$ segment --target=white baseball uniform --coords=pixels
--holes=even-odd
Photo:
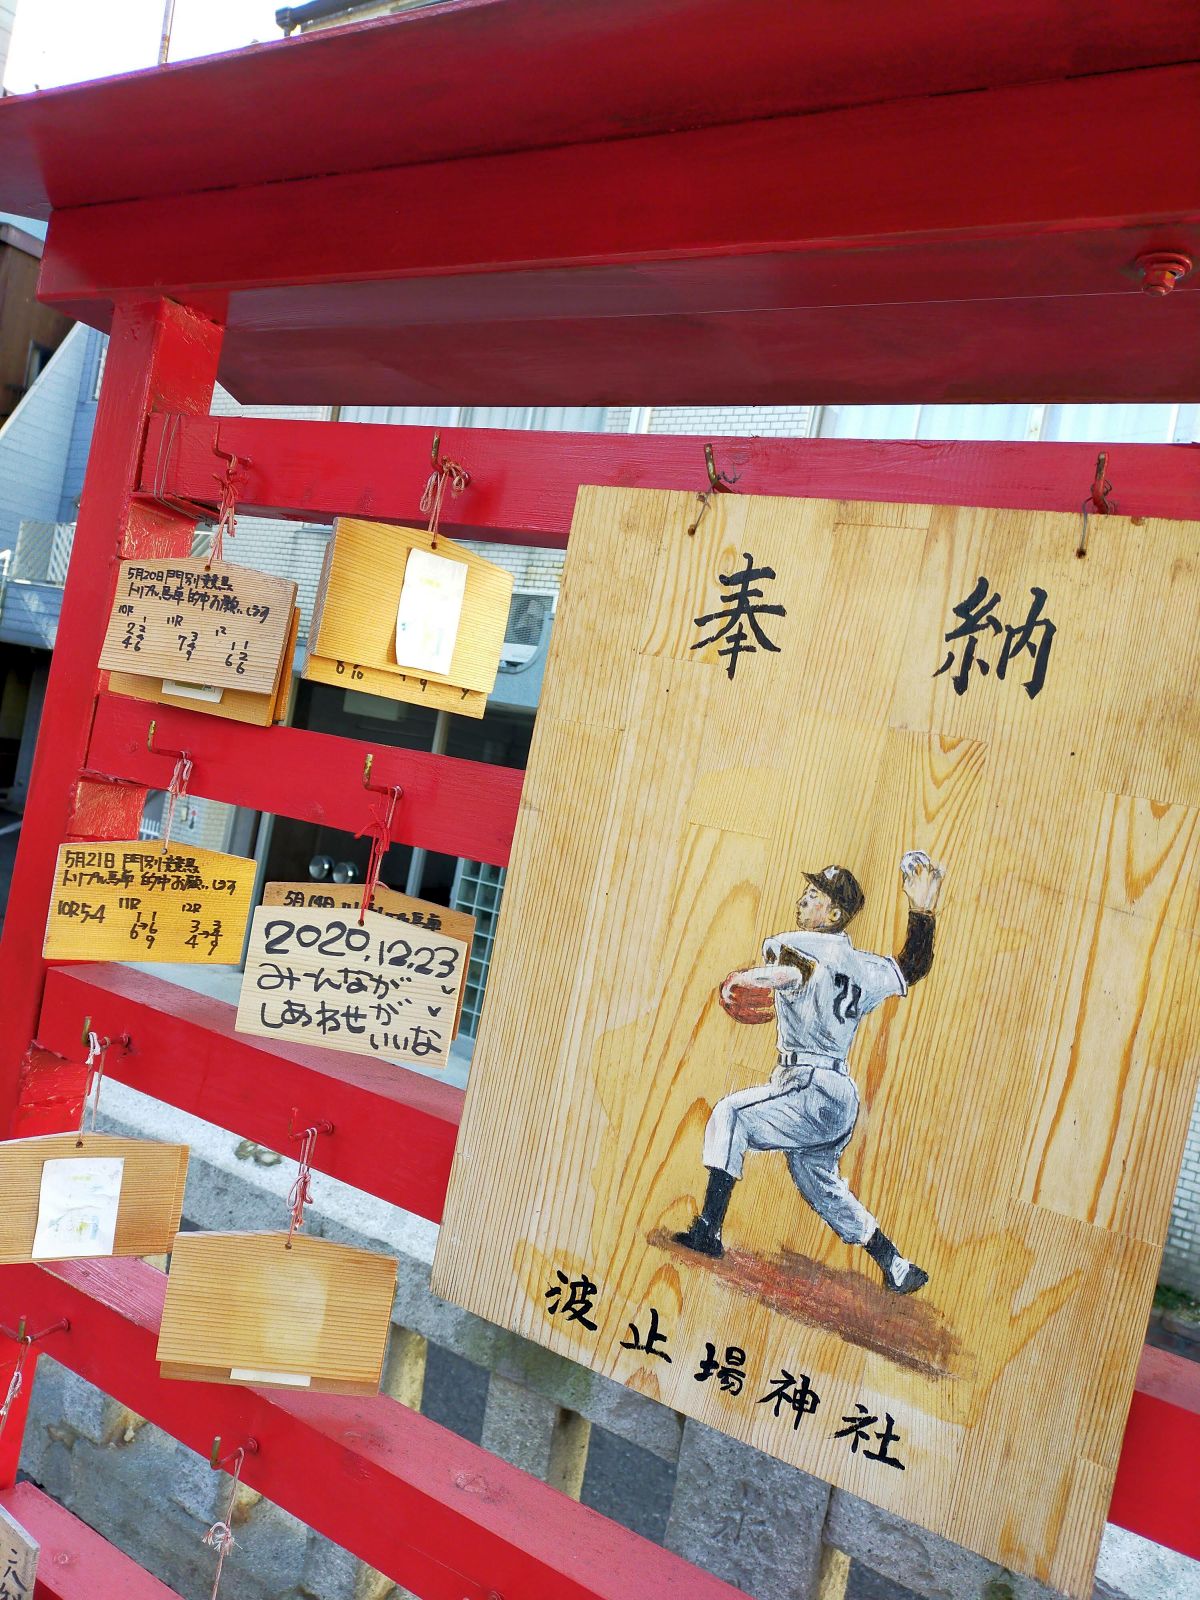
[[[740,1179],[746,1150],[785,1151],[792,1179],[807,1202],[847,1243],[865,1244],[877,1224],[840,1175],[839,1160],[853,1133],[859,1109],[858,1092],[845,1062],[860,1020],[887,998],[907,994],[907,984],[895,959],[857,950],[845,932],[793,932],[772,935],[763,945],[764,963],[776,965],[783,950],[792,950],[818,963],[807,982],[798,968],[796,984],[774,990],[779,1060],[768,1085],[729,1094],[716,1104],[705,1128],[703,1164]]]

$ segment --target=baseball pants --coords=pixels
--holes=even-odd
[[[716,1103],[706,1126],[703,1149],[703,1164],[740,1180],[746,1151],[780,1151],[785,1154],[793,1182],[809,1205],[846,1243],[865,1244],[877,1227],[876,1221],[856,1197],[839,1172],[839,1160],[854,1131],[859,1107],[857,1090],[852,1079],[835,1068],[780,1068],[769,1085],[731,1093]]]

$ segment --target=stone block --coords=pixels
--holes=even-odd
[[[1105,1530],[1098,1562],[1094,1600],[1195,1600],[1200,1594],[1200,1563],[1109,1523]]]
[[[665,1540],[670,1549],[761,1600],[811,1600],[820,1564],[823,1528],[830,1497],[829,1485],[691,1420],[684,1424],[674,1499]]]
[[[549,1467],[555,1430],[560,1408],[554,1401],[497,1372],[492,1372],[489,1383],[481,1443],[483,1447],[512,1465],[545,1481]]]

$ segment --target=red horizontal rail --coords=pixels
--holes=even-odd
[[[0,1492],[0,1503],[41,1546],[33,1600],[179,1600],[178,1595],[28,1480]]]
[[[1200,1560],[1200,1422],[1200,1364],[1147,1345],[1142,1354],[1133,1401],[1127,1422],[1108,1520],[1138,1534]]]
[[[286,1136],[293,1106],[301,1128],[319,1120],[333,1123],[334,1133],[316,1141],[314,1168],[436,1222],[441,1216],[463,1099],[459,1089],[374,1059],[302,1046],[286,1046],[233,1032],[234,1007],[119,964],[49,968],[40,1021],[39,1043],[70,1060],[82,1059],[81,1034],[86,1017],[95,1031],[114,1040],[128,1033],[131,1049],[109,1048],[105,1069],[109,1077],[285,1154],[295,1153]]]
[[[215,444],[237,455],[244,471],[243,507],[299,518],[329,518],[337,515],[424,522],[419,503],[430,468],[431,429],[377,424],[173,416],[151,416],[139,490],[207,504],[214,502]],[[716,441],[716,466],[737,478],[736,490],[743,493],[1078,512],[1095,476],[1095,444],[738,438]],[[566,543],[581,483],[664,489],[707,489],[703,438],[673,435],[549,433],[498,430],[443,429],[441,451],[470,470],[470,488],[446,504],[442,527],[461,536],[560,547]],[[1122,514],[1200,519],[1200,447],[1185,445],[1119,445],[1109,448],[1108,470]]]
[[[196,795],[356,833],[371,823],[378,799],[362,787],[364,752],[371,747],[362,741],[288,727],[260,728],[106,693],[99,695],[88,754],[90,769],[164,789],[173,769],[170,757],[148,751],[146,742],[151,709],[157,722],[156,743],[159,749],[187,749],[194,762],[191,790]],[[524,772],[379,744],[371,782],[403,787],[390,835],[395,843],[419,845],[431,851],[503,865],[508,861]]]
[[[72,1329],[54,1340],[53,1357],[206,1457],[217,1434],[229,1449],[250,1436],[260,1448],[244,1462],[243,1481],[380,1571],[429,1600],[627,1600],[737,1600],[738,1591],[387,1397],[352,1398],[160,1380],[155,1352],[166,1277],[138,1261],[86,1261],[46,1268],[15,1266],[0,1274],[0,1319],[26,1315],[43,1324],[68,1316]],[[234,1592],[239,1553],[235,1550],[226,1570]],[[244,1558],[252,1560],[248,1533]]]

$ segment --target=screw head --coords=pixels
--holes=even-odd
[[[1172,292],[1178,282],[1192,270],[1193,262],[1189,256],[1181,252],[1167,251],[1157,251],[1143,254],[1137,260],[1136,265],[1143,275],[1142,289],[1144,293],[1162,297]]]

